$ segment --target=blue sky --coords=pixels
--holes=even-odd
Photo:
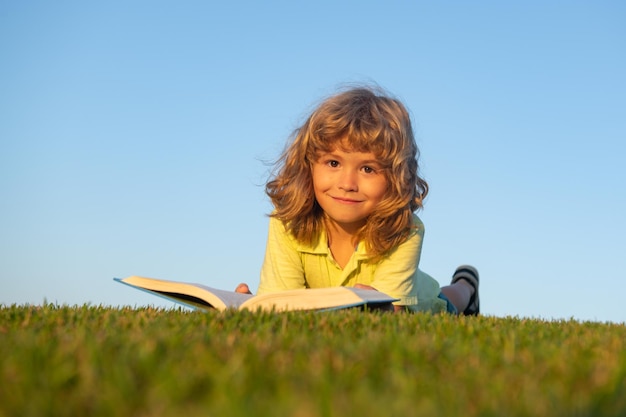
[[[197,282],[229,290],[243,280],[256,289],[265,243],[269,204],[262,192],[268,165],[282,149],[290,133],[318,101],[346,83],[376,83],[402,99],[412,112],[423,174],[432,188],[420,217],[427,224],[421,267],[445,285],[458,264],[471,263],[480,270],[482,311],[489,315],[626,322],[624,267],[626,211],[624,160],[626,153],[626,4],[618,1],[437,2],[405,1],[234,2],[165,1],[49,2],[0,2],[0,305],[40,303],[172,306],[164,301],[114,283],[111,278],[138,275]]]

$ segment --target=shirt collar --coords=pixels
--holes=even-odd
[[[304,244],[296,241],[296,249],[300,252],[306,253],[321,254],[325,255],[329,253],[328,242],[327,234],[325,230],[322,230],[317,240],[311,244]],[[365,259],[368,257],[364,242],[360,241],[357,246],[355,250],[357,259]]]

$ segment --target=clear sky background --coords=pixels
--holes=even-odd
[[[482,311],[487,315],[625,322],[626,318],[626,196],[626,3],[619,1],[358,1],[299,2],[119,1],[88,2],[0,1],[0,304],[154,305],[169,307],[173,304],[118,284],[111,278],[139,275],[201,283],[230,290],[243,280],[256,289],[264,252],[269,204],[263,192],[269,162],[279,154],[291,133],[316,103],[346,83],[376,83],[402,99],[411,110],[421,157],[422,172],[432,188],[420,216],[427,226],[421,267],[445,285],[458,264],[472,263],[480,270]]]

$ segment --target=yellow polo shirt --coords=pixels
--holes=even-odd
[[[337,286],[353,286],[358,283],[372,286],[379,291],[400,300],[394,304],[406,306],[412,311],[446,312],[446,302],[438,297],[440,290],[438,282],[418,268],[421,252],[424,227],[420,219],[414,214],[414,223],[416,227],[407,240],[400,245],[381,261],[374,263],[368,260],[364,243],[360,242],[348,263],[343,269],[336,263],[328,246],[326,233],[322,232],[317,242],[312,245],[306,245],[298,242],[286,231],[282,221],[270,217],[268,238],[264,262],[261,271],[259,294],[299,288],[317,288]]]

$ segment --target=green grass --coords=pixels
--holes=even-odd
[[[349,311],[280,314],[240,312],[208,313],[151,309],[120,309],[88,306],[76,307],[47,305],[42,307],[17,306],[0,307],[0,416],[224,416],[583,416],[626,416],[626,326],[622,324],[506,318],[390,314]]]

